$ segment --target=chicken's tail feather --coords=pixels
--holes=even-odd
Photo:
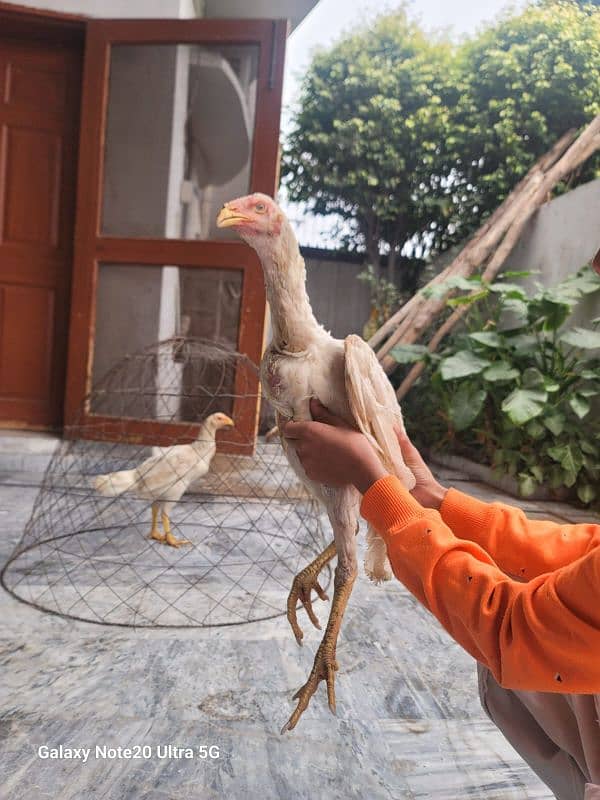
[[[370,580],[377,584],[391,580],[393,575],[390,563],[387,554],[387,548],[384,540],[380,537],[372,526],[369,526],[366,534],[367,549],[365,555],[364,565],[365,571]]]

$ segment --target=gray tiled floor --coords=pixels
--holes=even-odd
[[[490,800],[551,797],[480,710],[477,700],[475,665],[398,583],[373,588],[361,575],[350,605],[339,646],[338,717],[329,715],[321,689],[295,732],[282,738],[277,732],[291,711],[290,697],[306,678],[320,636],[305,626],[307,645],[298,649],[283,618],[231,628],[200,630],[132,630],[77,623],[39,612],[0,592],[2,627],[0,646],[0,795],[7,800],[26,798],[143,798],[147,800],[176,800],[192,798],[412,798],[458,799],[468,796]],[[220,758],[159,758],[154,749],[150,759],[100,759],[93,752],[87,762],[39,759],[36,748],[43,744],[75,747],[165,745],[197,748],[202,744],[219,746]],[[36,493],[31,476],[13,474],[0,477],[0,559],[5,559],[20,536]],[[530,515],[572,519],[584,516],[561,505],[528,503]],[[483,485],[462,483],[460,475],[444,475],[456,485],[484,498],[491,493]],[[327,607],[319,607],[324,620]]]

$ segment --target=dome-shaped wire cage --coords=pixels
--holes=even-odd
[[[279,441],[269,443],[255,434],[258,404],[258,369],[247,357],[212,342],[180,338],[165,341],[120,361],[94,388],[86,399],[77,423],[69,426],[48,467],[23,536],[1,572],[2,584],[13,596],[39,609],[87,622],[136,627],[203,627],[240,624],[282,615],[293,577],[325,547],[321,511],[289,467]],[[121,494],[106,497],[97,490],[98,476],[141,467],[153,455],[167,460],[176,447],[198,440],[199,423],[217,411],[233,417],[236,427],[217,433],[217,451],[208,473],[192,483],[170,512],[172,534],[191,543],[174,548],[149,537],[151,526],[151,501],[139,489],[143,479]]]

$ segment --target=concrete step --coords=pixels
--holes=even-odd
[[[33,472],[43,474],[61,440],[58,435],[39,432],[4,430],[0,430],[0,472]]]

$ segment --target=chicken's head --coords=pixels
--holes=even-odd
[[[267,240],[279,235],[284,219],[284,215],[273,199],[264,194],[255,193],[225,203],[217,218],[217,227],[222,228],[232,227],[240,237],[256,249],[259,239]]]
[[[206,426],[216,431],[217,430],[224,427],[231,427],[235,425],[234,421],[230,417],[225,414],[221,412],[218,412],[213,414],[206,418],[205,423]]]

